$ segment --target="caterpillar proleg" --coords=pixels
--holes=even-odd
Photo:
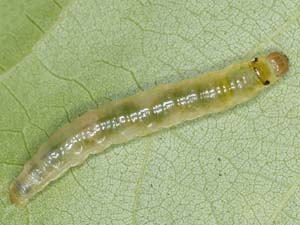
[[[252,60],[232,64],[222,70],[208,73],[170,84],[164,84],[123,99],[110,102],[97,109],[87,112],[72,122],[65,125],[51,136],[46,143],[42,144],[35,155],[25,164],[21,173],[12,183],[10,187],[10,199],[17,207],[24,207],[32,197],[42,190],[52,181],[60,177],[71,167],[79,165],[91,154],[96,154],[102,152],[110,146],[116,144],[124,143],[136,137],[143,136],[177,124],[183,121],[194,119],[212,113],[221,112],[251,99],[264,89],[279,80],[288,70],[288,60],[286,56],[278,52],[273,52],[267,55],[258,56]]]

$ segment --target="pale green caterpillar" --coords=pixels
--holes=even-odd
[[[212,113],[220,112],[251,99],[267,86],[274,83],[288,71],[288,60],[286,56],[275,51],[266,56],[260,56],[249,61],[233,64],[220,71],[204,74],[191,79],[185,80],[172,84],[164,84],[121,100],[113,101],[96,110],[90,111],[64,126],[52,135],[46,143],[42,144],[33,158],[26,163],[21,173],[10,186],[10,196],[12,203],[19,207],[24,207],[36,193],[42,190],[52,181],[60,177],[71,167],[79,165],[91,154],[97,154],[114,144],[120,144],[139,136],[144,136],[164,128],[170,127],[183,121],[189,120]]]

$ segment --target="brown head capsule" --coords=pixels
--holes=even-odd
[[[271,52],[267,57],[267,59],[271,65],[271,66],[274,71],[276,75],[276,76],[280,77],[287,73],[289,68],[288,61],[288,60],[287,56],[281,53],[277,52]]]

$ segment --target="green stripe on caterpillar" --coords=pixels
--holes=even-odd
[[[71,167],[79,165],[91,154],[96,154],[102,152],[111,145],[123,143],[136,137],[148,135],[161,129],[170,127],[184,121],[194,119],[212,113],[221,112],[253,98],[266,87],[276,82],[288,71],[288,60],[286,56],[277,52],[273,52],[266,56],[262,55],[252,60],[233,64],[220,71],[212,72],[172,84],[164,84],[123,99],[110,102],[98,109],[87,112],[72,122],[65,125],[53,134],[46,143],[42,144],[35,155],[25,164],[21,173],[12,183],[10,187],[10,200],[18,207],[24,207],[32,197],[42,190],[52,181],[60,177]]]

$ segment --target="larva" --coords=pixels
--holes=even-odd
[[[10,199],[17,207],[24,207],[34,195],[45,188],[50,182],[60,177],[71,167],[79,165],[91,154],[97,154],[114,144],[120,144],[139,136],[143,136],[174,125],[184,121],[196,118],[212,113],[220,112],[251,99],[266,87],[274,83],[288,71],[288,60],[286,56],[277,52],[273,52],[268,55],[259,56],[250,61],[233,64],[220,71],[209,73],[171,84],[164,84],[121,100],[113,101],[98,109],[87,112],[72,122],[67,124],[53,134],[46,143],[42,144],[33,158],[26,163],[21,173],[12,183],[10,187]]]

